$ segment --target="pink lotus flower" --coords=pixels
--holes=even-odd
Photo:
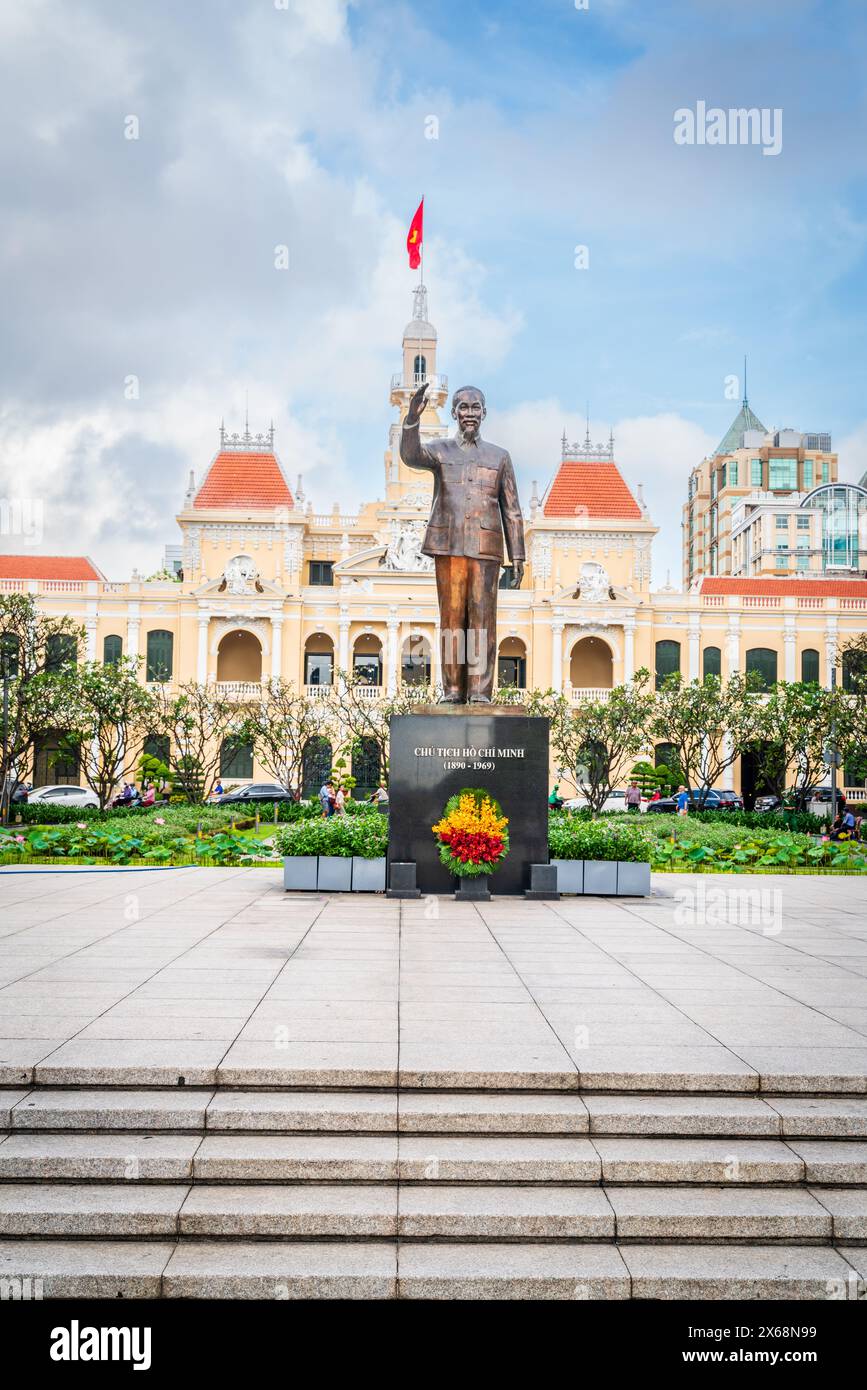
[[[165,819],[160,817],[154,817],[154,824],[161,825],[165,825]]]
[[[76,822],[76,828],[83,829],[87,828],[87,822]]]
[[[16,835],[14,838],[15,842],[19,844],[23,844],[26,843],[25,838],[21,835]]]

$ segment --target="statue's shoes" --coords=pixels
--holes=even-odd
[[[440,704],[460,704],[463,702],[460,693],[448,694],[442,696],[438,702]]]
[[[471,704],[481,704],[488,705],[492,704],[491,698],[486,696],[472,696],[467,703]]]

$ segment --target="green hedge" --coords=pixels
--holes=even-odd
[[[654,841],[634,817],[621,816],[617,823],[606,817],[594,821],[567,813],[549,817],[549,852],[552,859],[592,860],[614,860],[636,862],[650,862]]]
[[[376,858],[386,856],[388,841],[388,818],[377,813],[376,815],[334,816],[297,822],[277,831],[274,843],[278,854],[287,857],[322,855],[327,856]]]

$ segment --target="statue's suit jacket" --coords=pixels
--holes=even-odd
[[[431,513],[422,549],[429,556],[462,556],[475,559],[503,561],[503,533],[510,561],[525,560],[523,523],[512,462],[507,451],[482,439],[463,445],[458,437],[441,438],[422,445],[417,427],[402,430],[400,449],[401,458],[409,467],[432,471],[434,478],[434,492]]]

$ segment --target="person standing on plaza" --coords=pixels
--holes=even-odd
[[[634,780],[630,782],[625,794],[625,802],[627,809],[630,813],[635,813],[640,812],[641,793],[637,784]]]
[[[688,810],[690,797],[686,787],[681,784],[678,788],[676,798],[677,814],[683,816],[688,815]]]
[[[334,790],[330,781],[326,781],[320,789],[318,796],[322,809],[323,817],[327,817],[332,814],[334,807]]]

